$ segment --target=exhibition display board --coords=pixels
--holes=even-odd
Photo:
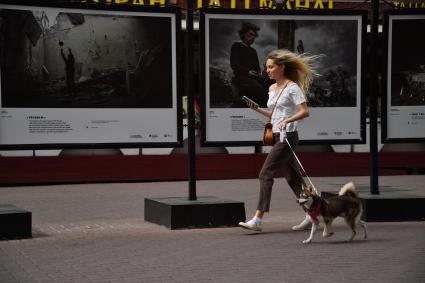
[[[384,33],[386,40],[386,70],[384,83],[383,87],[384,91],[382,99],[382,119],[383,123],[382,140],[385,143],[398,142],[425,142],[425,38],[424,34],[425,26],[425,10],[392,10],[385,13]]]
[[[179,10],[172,8],[125,6],[113,6],[109,7],[77,4],[49,4],[44,1],[32,1],[31,5],[25,5],[20,1],[3,1],[11,4],[0,4],[1,22],[0,37],[2,41],[0,63],[1,80],[0,121],[0,149],[102,148],[157,147],[176,147],[182,144],[182,119],[181,90],[182,80],[179,45],[181,16]]]
[[[321,75],[315,79],[307,98],[310,111],[310,117],[301,122],[300,131],[301,142],[305,144],[349,144],[365,142],[364,63],[366,24],[366,13],[362,11],[299,11],[229,10],[205,9],[201,12],[200,30],[201,36],[201,60],[202,136],[203,144],[211,146],[219,145],[234,146],[261,144],[263,129],[267,118],[248,108],[242,100],[242,96],[247,96],[259,103],[261,107],[266,107],[269,86],[273,83],[267,76],[264,66],[267,54],[274,49],[287,49],[299,54],[322,55],[318,70]],[[252,45],[244,49],[241,40],[241,34],[247,25],[255,28],[256,37]],[[254,75],[246,74],[248,66],[255,71]]]

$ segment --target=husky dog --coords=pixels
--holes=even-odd
[[[343,186],[340,190],[338,196],[325,199],[319,196],[313,192],[311,187],[304,187],[300,193],[300,197],[297,201],[309,215],[312,221],[312,228],[309,238],[303,241],[303,243],[311,243],[314,235],[320,221],[324,223],[323,237],[329,237],[334,234],[331,230],[331,226],[334,219],[339,216],[344,217],[345,221],[352,231],[352,234],[348,241],[352,241],[356,234],[356,228],[357,224],[360,224],[364,230],[364,238],[367,239],[367,232],[366,223],[360,219],[362,214],[362,205],[355,188],[354,184],[351,182]]]

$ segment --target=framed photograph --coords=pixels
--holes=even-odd
[[[321,76],[316,78],[307,97],[311,117],[302,120],[299,127],[301,144],[342,144],[365,143],[365,106],[363,96],[363,62],[364,42],[366,31],[366,11],[260,11],[206,9],[201,12],[200,30],[201,34],[201,47],[202,125],[202,140],[204,145],[213,146],[222,146],[261,145],[266,118],[246,106],[241,96],[246,96],[255,101],[262,107],[266,107],[269,86],[273,83],[268,77],[265,71],[265,62],[268,53],[276,49],[286,49],[299,54],[306,53],[314,55],[323,55],[319,63],[319,72]],[[253,32],[253,42],[247,42],[242,40],[247,31]]]
[[[385,16],[384,30],[386,49],[386,72],[383,87],[384,91],[382,99],[382,141],[385,143],[408,142],[425,142],[425,136],[425,38],[422,33],[425,29],[425,11],[421,10],[394,10],[392,11],[386,11]]]
[[[3,1],[0,5],[0,70],[1,74],[0,111],[0,149],[98,148],[179,147],[182,143],[181,67],[177,64],[179,60],[180,12],[171,8],[126,6],[122,5],[101,6],[82,4],[50,4],[34,1],[30,5],[18,4],[23,1]]]

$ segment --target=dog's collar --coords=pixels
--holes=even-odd
[[[313,207],[311,211],[309,209],[308,213],[310,217],[313,221],[316,221],[317,219],[317,217],[320,213],[321,204],[321,200],[317,200],[315,205]]]

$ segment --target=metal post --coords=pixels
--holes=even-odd
[[[195,112],[194,108],[193,79],[193,9],[193,0],[187,0],[186,21],[186,88],[186,92],[188,100],[188,153],[189,175],[189,200],[197,200],[196,191],[196,154],[195,150],[196,146],[195,135]]]
[[[378,175],[378,167],[377,134],[378,136],[377,127],[377,100],[378,88],[377,63],[377,47],[378,33],[379,11],[379,0],[372,0],[372,8],[371,31],[370,60],[371,60],[370,69],[370,92],[369,96],[370,100],[369,108],[370,124],[370,166],[371,170],[370,181],[370,194],[379,194]]]

